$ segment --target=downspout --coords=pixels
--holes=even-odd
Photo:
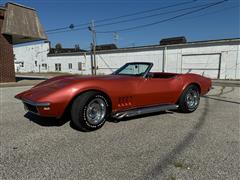
[[[240,57],[239,53],[239,49],[240,45],[237,45],[237,51],[236,58],[236,62],[235,75],[235,79],[237,79],[238,73],[237,75],[238,71],[238,65],[239,67],[238,58]]]
[[[219,56],[219,61],[218,74],[217,79],[220,79],[221,77],[221,71],[222,57],[222,51]],[[226,74],[225,77],[224,79],[226,79]]]
[[[163,50],[163,55],[162,68],[162,72],[165,72],[165,66],[167,53],[167,46],[165,46]]]

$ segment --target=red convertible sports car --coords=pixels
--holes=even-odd
[[[23,102],[26,110],[39,116],[60,118],[66,111],[70,111],[72,123],[81,130],[94,130],[103,126],[107,118],[111,117],[116,119],[167,110],[178,110],[186,113],[195,111],[199,105],[200,99],[200,95],[206,94],[210,89],[212,84],[210,79],[196,74],[183,74],[169,73],[149,72],[154,64],[145,62],[128,63],[123,66],[110,75],[100,76],[82,76],[72,75],[55,77],[47,80],[37,85],[32,88],[17,95],[15,97]]]

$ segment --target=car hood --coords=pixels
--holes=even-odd
[[[28,90],[16,95],[15,97],[19,99],[25,99],[34,101],[38,101],[42,98],[49,94],[53,93],[65,87],[73,85],[77,83],[83,83],[89,81],[93,81],[99,80],[104,81],[108,81],[115,80],[113,81],[120,80],[126,80],[130,78],[134,78],[135,77],[127,76],[110,75],[98,76],[84,76],[74,75],[70,75],[68,76],[58,76],[47,80],[40,83]]]
[[[71,75],[67,76],[60,76],[49,79],[33,87],[33,88],[37,88],[45,86],[47,86],[51,88],[61,88],[66,86],[67,85],[79,82],[82,82],[96,80],[101,80],[105,81],[110,80],[125,80],[134,78],[135,77],[120,75],[122,76],[116,75],[112,75],[94,76],[84,76],[74,75]]]

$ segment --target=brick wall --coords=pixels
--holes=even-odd
[[[15,81],[15,77],[14,62],[13,47],[11,43],[12,40],[11,36],[6,36],[1,34],[1,30],[3,22],[4,17],[3,15],[3,11],[0,11],[0,83],[3,82],[11,82]]]

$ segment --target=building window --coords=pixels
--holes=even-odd
[[[24,67],[24,62],[20,62],[20,67]]]
[[[78,65],[78,70],[82,70],[82,62],[79,62]]]
[[[35,61],[35,66],[37,66],[37,61]]]
[[[72,69],[72,63],[69,63],[68,65],[69,69]]]
[[[42,64],[42,68],[45,70],[47,70],[47,64]]]
[[[60,64],[55,64],[55,71],[61,71],[61,64],[59,63]]]

